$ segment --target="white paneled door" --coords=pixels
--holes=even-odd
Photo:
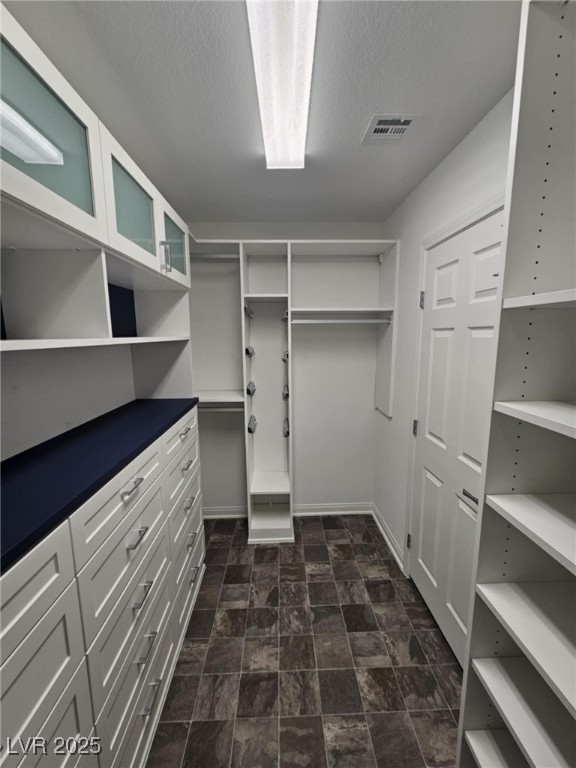
[[[464,658],[472,577],[474,541],[479,500],[483,493],[485,464],[492,403],[491,396],[496,349],[495,326],[499,308],[497,299],[501,268],[502,212],[497,212],[426,252],[425,281],[414,480],[410,569],[411,575],[460,661]]]

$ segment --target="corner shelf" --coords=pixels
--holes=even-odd
[[[495,411],[572,438],[576,438],[576,402],[568,401],[498,401],[493,404]]]
[[[177,342],[186,342],[190,339],[185,336],[173,336],[169,337],[127,337],[105,338],[39,339],[6,340],[0,342],[0,351],[2,352],[58,349],[111,346]]]
[[[494,583],[477,585],[476,591],[548,683],[570,712],[576,718],[576,677],[568,671],[573,668],[576,654],[576,630],[573,617],[576,598],[576,582],[552,582],[531,583]]]
[[[576,575],[576,563],[574,559],[574,553],[576,538],[576,493],[555,493],[553,494],[511,494],[489,495],[485,498],[487,504],[574,575]]]
[[[528,768],[528,764],[511,736],[506,729],[493,729],[491,730],[470,730],[464,732],[464,737],[479,768]]]
[[[576,309],[576,289],[564,289],[555,291],[538,294],[508,298],[503,300],[503,309],[528,308]]]
[[[576,759],[576,750],[573,737],[573,720],[554,694],[543,682],[539,674],[524,657],[507,658],[481,658],[472,660],[472,667],[512,733],[530,765],[539,768],[552,765],[556,768],[572,768]]]
[[[252,476],[250,487],[250,493],[253,495],[282,495],[290,493],[290,481],[288,472],[255,472]]]

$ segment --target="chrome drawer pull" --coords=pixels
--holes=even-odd
[[[182,471],[188,471],[192,465],[194,460],[190,459],[185,461],[181,464]]]
[[[192,537],[191,540],[187,545],[188,548],[192,548],[193,545],[197,536],[197,532],[189,534],[188,533],[188,537]]]
[[[122,501],[126,501],[137,489],[144,480],[144,477],[138,477],[133,480],[133,486],[130,490],[121,492],[120,495]]]
[[[146,601],[154,582],[151,580],[138,585],[144,589],[144,595],[142,599],[139,603],[133,603],[131,607],[134,610],[140,610],[143,606]]]
[[[137,665],[145,665],[147,662],[150,656],[156,640],[158,633],[159,632],[155,631],[144,635],[142,639],[152,640],[149,644],[148,650],[145,656],[138,659],[134,662]]]
[[[132,551],[136,549],[140,544],[144,538],[150,527],[142,527],[140,528],[134,529],[138,534],[138,539],[132,544],[126,546],[126,551]]]
[[[196,580],[198,574],[199,568],[199,566],[197,566],[192,569],[191,568],[191,573],[194,572],[194,573],[193,577],[189,580],[189,584],[194,584]]]
[[[183,511],[188,512],[191,510],[194,503],[196,497],[194,496],[192,497],[188,497],[186,501],[188,502],[186,504]]]
[[[149,717],[152,713],[160,688],[161,682],[162,684],[162,679],[157,679],[148,685],[151,687],[156,689],[150,705],[142,710],[139,714],[143,717]]]
[[[190,431],[192,427],[188,426],[179,432],[179,437],[183,440]]]

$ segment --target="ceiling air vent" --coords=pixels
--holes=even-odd
[[[415,120],[419,115],[397,115],[375,115],[370,121],[362,142],[363,144],[378,143],[383,141],[396,140],[402,139],[409,131]]]

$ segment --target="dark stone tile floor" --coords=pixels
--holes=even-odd
[[[295,518],[295,544],[248,546],[245,520],[206,521],[206,570],[146,768],[454,768],[462,670],[412,581],[404,578],[370,515]]]

